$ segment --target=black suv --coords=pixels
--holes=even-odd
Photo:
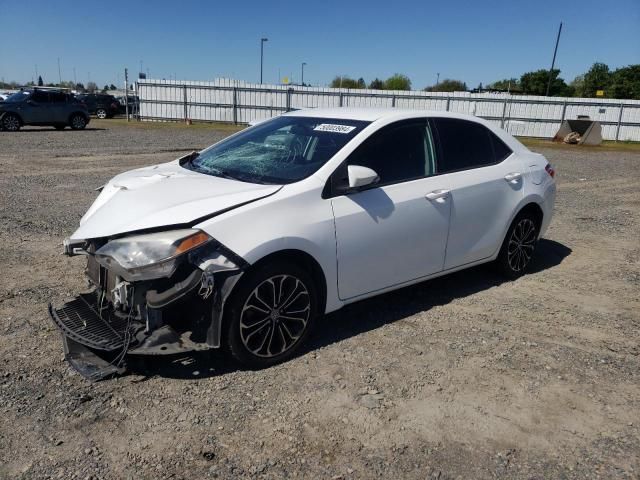
[[[105,94],[81,94],[76,97],[81,101],[85,103],[90,114],[95,114],[99,119],[110,118],[119,113],[120,108],[120,104],[114,96]]]
[[[24,125],[51,126],[61,130],[68,126],[75,130],[84,129],[89,122],[90,118],[86,106],[75,98],[72,94],[63,90],[51,89],[43,89],[36,87],[22,90],[9,96],[6,100],[0,102],[0,130],[17,131]]]

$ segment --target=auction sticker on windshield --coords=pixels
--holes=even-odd
[[[356,129],[356,127],[347,125],[329,124],[321,124],[312,129],[315,131],[321,131],[338,133],[347,134]]]

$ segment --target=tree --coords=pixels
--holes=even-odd
[[[631,65],[617,69],[611,75],[609,87],[609,96],[621,99],[640,99],[640,64]]]
[[[588,97],[596,97],[597,90],[606,90],[610,83],[611,75],[609,68],[605,63],[595,62],[586,74],[584,74],[583,96]]]
[[[41,76],[39,76],[38,79],[37,85],[39,86],[43,86],[44,84],[43,80]]]
[[[530,95],[539,95],[544,96],[546,93],[547,84],[549,79],[549,70],[541,69],[536,71],[524,73],[521,77],[520,82],[523,93]],[[559,69],[553,69],[551,73],[551,83],[549,93],[550,96],[563,96],[570,95],[571,91],[563,79],[559,77],[560,71]]]
[[[85,91],[85,88],[83,84],[82,83],[78,83],[76,84],[74,89],[78,91],[83,92]]]
[[[358,87],[357,88],[365,89],[366,88],[366,84],[365,80],[361,77],[360,77],[357,82]]]
[[[362,87],[358,81],[346,76],[336,76],[332,81],[330,85],[331,88],[344,88],[357,89],[366,87],[363,79]]]
[[[585,95],[584,84],[584,75],[579,75],[574,78],[574,79],[569,85],[570,88],[573,89],[573,95],[579,97],[584,97]]]
[[[448,92],[463,91],[467,91],[467,87],[465,82],[459,80],[449,79],[445,79],[438,83],[438,84],[427,87],[423,90],[433,92]]]
[[[99,89],[98,88],[97,84],[94,82],[91,81],[87,83],[86,90],[90,92],[94,92]]]
[[[109,85],[105,84],[102,90],[105,92],[109,90]]]
[[[518,78],[512,78],[508,79],[504,79],[496,81],[488,85],[487,88],[492,90],[509,91],[520,91],[520,84]]]
[[[402,74],[396,73],[390,77],[385,80],[384,85],[384,89],[389,90],[411,90],[411,80],[407,76]]]
[[[110,84],[109,89],[112,90],[117,90],[117,88],[114,84]]]
[[[374,89],[383,90],[385,86],[383,81],[378,78],[375,78],[369,85],[369,89]]]

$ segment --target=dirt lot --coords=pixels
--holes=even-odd
[[[161,125],[126,127],[120,122],[94,121],[91,130],[81,132],[28,129],[16,134],[0,134],[0,478],[84,478],[203,478],[450,479],[515,478],[640,478],[640,150],[534,146],[558,167],[559,191],[555,219],[540,247],[532,273],[515,282],[503,282],[489,267],[476,268],[356,304],[322,319],[306,352],[288,363],[259,372],[238,370],[219,354],[169,358],[135,365],[129,376],[92,385],[63,363],[60,338],[46,314],[47,302],[57,303],[85,288],[82,259],[60,256],[62,238],[70,234],[95,196],[93,189],[120,171],[176,158],[180,153],[205,146],[229,133],[231,129]]]

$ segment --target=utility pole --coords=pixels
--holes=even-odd
[[[268,41],[268,38],[261,38],[261,49],[260,68],[260,84],[264,83],[263,82],[263,57],[264,47],[264,43]]]
[[[306,62],[302,62],[301,67],[301,85],[304,86],[305,86],[304,81],[304,68],[307,64]]]
[[[437,73],[437,77],[436,86],[440,85],[439,84],[439,79],[440,73]]]
[[[553,71],[555,63],[557,51],[559,43],[562,27],[562,22],[560,22],[560,24],[557,36],[551,67],[549,74],[548,82],[545,95],[548,96],[549,94]]]
[[[125,112],[127,120],[128,123],[129,121],[129,115],[128,94],[128,70],[126,67],[124,71],[125,81],[125,85],[124,83],[125,91]]]
[[[62,82],[61,77],[60,58],[58,56],[57,61],[58,65],[59,79],[59,86]]]

